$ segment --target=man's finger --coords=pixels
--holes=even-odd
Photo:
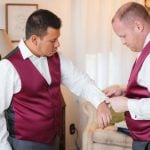
[[[103,129],[104,128],[104,124],[102,120],[103,119],[99,117],[98,119],[98,123],[99,127]]]
[[[110,103],[110,99],[109,98],[105,100],[105,103],[108,104]]]

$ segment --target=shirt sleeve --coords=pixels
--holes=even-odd
[[[7,150],[11,150],[11,148],[7,140],[9,133],[8,133],[6,125],[6,121],[5,117],[4,112],[9,106],[10,105],[13,93],[15,93],[20,89],[17,89],[15,85],[18,81],[18,76],[16,72],[16,71],[12,65],[9,61],[4,59],[0,61],[0,145],[1,149]]]
[[[107,98],[103,92],[99,89],[97,87],[95,82],[85,73],[81,71],[74,66],[71,61],[67,60],[65,57],[60,54],[61,70],[62,80],[62,84],[68,88],[75,94],[78,96],[80,96],[85,99],[89,101],[96,107]]]
[[[12,150],[12,147],[11,149],[10,145],[7,140],[9,134],[8,133],[6,129],[6,121],[4,115],[4,113],[1,113],[0,116],[0,130],[1,128],[0,135],[0,148],[4,150]]]
[[[129,99],[128,102],[128,108],[132,118],[136,120],[150,120],[150,98],[143,98],[138,100],[134,99]],[[149,66],[150,62],[150,55],[148,55],[143,64],[138,74],[138,78],[137,80],[138,84],[148,89],[149,93],[150,91],[150,64]]]

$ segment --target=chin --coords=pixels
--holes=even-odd
[[[139,52],[140,51],[135,48],[131,48],[130,47],[131,51],[135,52]]]
[[[47,57],[50,57],[54,55],[56,53],[52,53],[52,54],[47,55]]]
[[[47,57],[49,57],[53,56],[52,53],[51,55],[47,55]]]

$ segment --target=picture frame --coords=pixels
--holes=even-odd
[[[6,13],[6,31],[8,34],[12,42],[17,42],[21,39],[25,39],[25,27],[27,19],[33,11],[37,10],[38,8],[38,4],[16,4],[8,3],[5,5],[6,9],[5,7]]]

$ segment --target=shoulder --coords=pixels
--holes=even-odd
[[[0,72],[4,73],[3,72],[9,71],[7,72],[9,72],[15,69],[14,68],[14,67],[11,62],[7,59],[2,59],[0,62],[0,69],[1,67]]]

